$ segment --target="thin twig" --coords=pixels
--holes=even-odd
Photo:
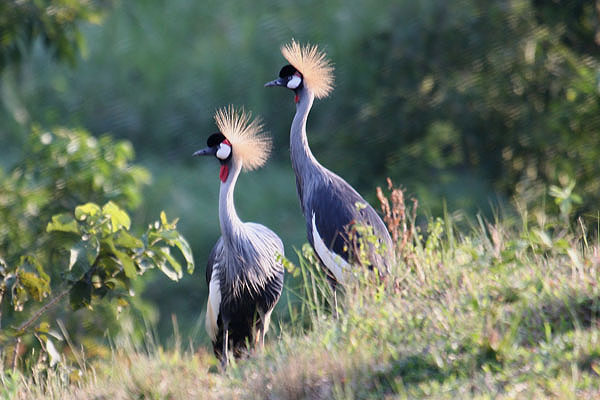
[[[22,324],[17,328],[17,332],[21,333],[31,326],[35,321],[49,309],[61,300],[64,296],[68,294],[71,288],[69,287],[62,292],[51,300],[37,311],[33,316]],[[21,341],[21,336],[17,336],[15,343],[15,348],[13,353],[12,368],[14,372],[17,366],[18,358],[18,354]]]
[[[22,324],[17,328],[17,332],[22,332],[28,328],[43,314],[57,303],[65,296],[70,292],[71,286],[63,291],[57,296],[55,297],[42,307],[29,319]]]
[[[3,288],[0,288],[0,331],[2,328],[2,303],[4,292]]]
[[[18,357],[18,354],[20,346],[21,341],[21,337],[18,337],[15,343],[15,346],[13,354],[12,366],[13,374],[16,370]]]

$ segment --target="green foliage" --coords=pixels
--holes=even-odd
[[[0,3],[0,31],[3,35],[0,39],[0,72],[11,63],[19,62],[28,51],[36,40],[40,40],[52,53],[57,59],[74,62],[78,51],[85,48],[85,41],[80,29],[81,22],[99,23],[101,19],[103,10],[112,0],[101,0],[78,1],[60,0],[8,0]]]
[[[1,377],[2,387],[0,394],[2,397],[7,399],[11,398],[15,398],[18,392],[20,384],[22,377],[19,372],[4,372]]]
[[[32,256],[24,256],[19,264],[13,268],[2,260],[0,264],[0,307],[3,300],[10,303],[16,312],[23,313],[27,320],[17,327],[7,330],[0,336],[0,347],[4,347],[17,337],[15,346],[19,346],[22,336],[32,330],[33,325],[43,314],[60,301],[64,295],[69,294],[71,309],[76,310],[83,307],[91,308],[95,299],[101,299],[108,295],[118,299],[119,308],[128,305],[127,299],[135,292],[132,282],[150,269],[157,268],[174,281],[182,277],[182,266],[171,253],[171,248],[179,248],[186,263],[188,272],[192,274],[194,266],[193,258],[189,245],[176,229],[176,221],[169,222],[163,211],[160,216],[160,220],[149,226],[146,232],[139,238],[129,232],[131,222],[128,214],[114,203],[110,201],[101,207],[93,203],[87,203],[76,208],[73,214],[65,213],[53,216],[47,227],[47,233],[58,238],[55,242],[59,260],[63,260],[59,273],[62,283],[53,286],[57,292],[51,300],[38,310],[29,301],[41,302],[51,294],[50,279],[41,262]],[[43,322],[33,330],[37,339],[46,343],[44,350],[50,357],[51,365],[61,360],[53,344],[48,343],[48,322]],[[17,359],[14,355],[13,366]]]
[[[178,0],[167,2],[121,2],[100,27],[75,21],[95,22],[102,2],[2,1],[0,5],[1,136],[10,138],[0,151],[6,172],[0,170],[0,299],[5,365],[23,348],[48,358],[33,366],[35,384],[17,374],[0,373],[4,396],[105,397],[252,397],[268,388],[272,397],[509,397],[598,397],[598,247],[584,220],[575,228],[568,222],[581,213],[594,211],[599,198],[598,11],[593,2],[541,0],[482,2],[477,0],[425,1],[274,2],[261,0],[251,3]],[[138,295],[143,287],[138,275],[154,267],[170,278],[179,278],[192,253],[165,216],[143,233],[138,222],[163,210],[183,216],[196,253],[206,255],[218,232],[215,213],[216,177],[208,167],[187,168],[191,152],[214,127],[210,111],[233,100],[263,115],[275,138],[275,164],[239,182],[240,214],[279,227],[286,243],[297,243],[304,234],[285,151],[293,105],[288,93],[261,88],[285,62],[277,49],[291,38],[320,44],[336,65],[336,89],[328,100],[317,102],[309,120],[310,143],[318,159],[369,195],[374,184],[388,175],[418,194],[421,204],[436,211],[445,197],[453,209],[485,205],[491,193],[518,194],[523,219],[488,222],[480,216],[468,233],[453,224],[460,212],[418,226],[400,250],[402,256],[390,282],[368,280],[358,271],[340,301],[341,318],[331,320],[331,290],[310,249],[303,248],[297,268],[288,262],[289,322],[281,325],[279,340],[263,354],[232,367],[226,376],[207,374],[213,362],[201,349],[199,357],[177,352],[119,353],[109,365],[97,363],[99,374],[83,383],[65,366],[35,369],[55,362],[54,339],[62,351],[70,332],[74,357],[82,344],[88,357],[108,356],[101,338],[127,329],[126,300],[144,317],[152,313]],[[206,296],[198,277],[174,288],[158,280],[146,295],[162,307],[180,296],[188,305],[160,309],[163,314],[196,315]],[[81,130],[28,128],[32,120],[44,126],[72,125],[129,138],[146,156],[160,180],[141,197],[141,188],[150,175],[132,163],[131,144],[93,137]],[[41,303],[56,307],[44,311],[39,324],[31,324],[20,345],[13,346],[14,330],[31,320],[33,308]],[[53,58],[74,60],[77,48],[85,53],[73,68],[55,64]],[[59,305],[64,292],[78,311]],[[56,320],[66,321],[63,335],[54,330]],[[140,331],[132,330],[132,341],[139,342]],[[80,37],[86,37],[89,49],[80,46]]]
[[[133,209],[140,203],[142,186],[149,181],[150,175],[144,168],[131,164],[133,151],[130,143],[123,141],[115,142],[108,135],[97,139],[82,130],[59,129],[45,131],[35,128],[27,140],[22,159],[8,173],[0,177],[0,217],[3,222],[0,228],[0,321],[5,327],[0,335],[0,347],[14,349],[13,364],[24,350],[26,359],[34,353],[29,351],[34,345],[30,333],[36,337],[44,354],[50,355],[51,363],[56,363],[56,348],[44,334],[57,318],[67,321],[67,331],[75,325],[78,329],[69,335],[76,344],[99,339],[97,331],[81,331],[80,326],[89,317],[75,316],[72,310],[91,309],[95,299],[106,298],[90,314],[101,332],[110,329],[115,335],[120,329],[117,319],[123,307],[132,304],[134,312],[147,313],[146,306],[142,301],[132,297],[142,286],[137,277],[156,267],[172,280],[179,280],[183,275],[182,259],[189,273],[193,271],[193,258],[190,246],[176,228],[177,221],[169,221],[164,213],[140,235],[134,233],[128,212],[117,204]],[[70,308],[62,307],[62,297],[70,297]]]
[[[74,217],[68,214],[62,214],[54,217],[47,227],[47,232],[62,232],[72,236],[72,242],[65,240],[64,254],[69,254],[67,267],[63,277],[75,286],[70,295],[71,306],[75,309],[91,305],[92,296],[104,297],[109,292],[125,295],[133,289],[130,282],[150,269],[157,268],[164,272],[171,280],[179,280],[182,276],[181,264],[171,255],[170,247],[179,247],[187,264],[188,274],[193,272],[193,258],[189,245],[176,229],[176,221],[170,223],[162,212],[160,220],[149,227],[140,239],[129,233],[130,221],[128,214],[111,201],[101,207],[91,203],[76,207]]]
[[[74,209],[77,205],[88,201],[102,203],[110,200],[124,205],[128,208],[134,208],[140,203],[142,186],[149,181],[150,177],[146,169],[131,164],[134,154],[130,143],[123,141],[114,142],[108,135],[97,139],[83,130],[59,128],[48,132],[34,127],[23,150],[23,159],[17,162],[5,176],[0,176],[0,219],[5,222],[0,227],[0,254],[4,254],[6,261],[11,263],[21,255],[36,250],[43,251],[48,237],[42,234],[45,230],[45,224],[53,215]],[[57,224],[63,216],[57,216]]]
[[[568,218],[572,215],[575,206],[582,203],[582,197],[572,191],[574,190],[576,183],[574,180],[566,180],[564,187],[560,187],[555,185],[551,185],[549,189],[549,195],[554,198],[555,204],[559,205],[560,214],[564,220],[568,220]]]
[[[23,256],[20,261],[14,269],[9,267],[3,260],[0,260],[0,304],[4,294],[8,295],[7,297],[16,311],[23,311],[24,305],[30,298],[35,301],[40,302],[50,294],[50,278],[38,261],[34,258],[30,256]]]
[[[494,182],[493,188],[509,195],[520,180],[555,181],[561,173],[567,172],[583,185],[591,196],[596,196],[597,172],[592,148],[597,149],[598,112],[597,61],[580,46],[575,49],[564,43],[562,35],[553,30],[537,17],[555,6],[536,2],[432,2],[411,3],[397,2],[388,8],[389,16],[374,34],[379,40],[363,40],[353,45],[354,58],[367,60],[382,73],[371,73],[372,67],[360,62],[353,63],[352,72],[360,88],[346,84],[337,95],[346,99],[358,96],[360,110],[341,135],[334,152],[340,152],[339,143],[346,147],[344,154],[350,154],[350,143],[360,143],[363,152],[365,144],[359,138],[369,131],[374,138],[366,142],[366,151],[379,155],[363,168],[353,168],[366,178],[384,173],[408,183],[414,180],[421,188],[435,176],[437,182],[451,181],[454,187],[464,190],[463,176],[475,173]],[[593,29],[594,10],[592,3],[581,7],[588,29]],[[371,76],[363,81],[358,76]],[[595,203],[590,197],[588,205]]]
[[[393,279],[382,284],[355,274],[346,284],[337,319],[332,316],[319,290],[321,284],[328,286],[309,247],[302,250],[298,268],[286,262],[289,273],[296,273],[305,283],[289,305],[296,319],[280,324],[279,335],[271,335],[264,350],[253,352],[249,358],[231,364],[226,372],[214,373],[215,358],[205,349],[157,348],[151,339],[143,351],[130,346],[116,348],[112,358],[94,363],[94,377],[73,382],[59,378],[62,366],[39,383],[39,376],[13,381],[11,374],[0,375],[8,390],[29,399],[51,395],[58,398],[118,397],[149,397],[256,398],[256,393],[275,398],[438,398],[444,399],[521,398],[597,398],[600,394],[600,355],[598,271],[600,265],[598,242],[586,241],[580,228],[567,224],[560,214],[531,209],[521,215],[522,220],[499,216],[494,224],[481,218],[469,230],[457,229],[451,216],[431,220],[418,235],[411,236],[409,256],[392,270]],[[549,242],[540,242],[534,231],[547,232]]]
[[[423,205],[441,211],[441,198],[447,198],[451,207],[486,207],[491,193],[510,196],[518,182],[554,182],[565,173],[577,180],[587,209],[597,202],[598,150],[598,61],[595,54],[598,14],[593,2],[522,1],[513,2],[449,1],[398,1],[304,2],[285,1],[275,6],[267,0],[243,6],[231,1],[202,4],[188,0],[176,0],[169,2],[121,2],[100,27],[83,28],[90,42],[89,57],[79,62],[76,70],[50,65],[42,52],[31,59],[32,76],[15,92],[34,120],[52,124],[75,120],[95,132],[113,132],[116,136],[129,138],[142,152],[163,155],[165,147],[179,160],[203,140],[193,132],[213,132],[210,110],[234,100],[263,115],[275,138],[276,157],[287,160],[287,135],[294,106],[287,92],[263,89],[261,84],[275,75],[284,62],[277,49],[292,37],[321,44],[336,66],[336,89],[326,101],[317,102],[309,120],[310,141],[318,159],[368,193],[388,175],[427,201]],[[276,105],[288,99],[285,110]]]
[[[297,266],[287,259],[283,260],[287,272],[293,279],[288,279],[288,285],[286,289],[287,299],[288,314],[291,324],[291,329],[296,330],[300,333],[312,329],[317,321],[321,319],[326,315],[332,313],[335,307],[333,300],[333,291],[328,279],[325,271],[319,262],[311,246],[306,242],[302,247],[301,251],[296,251],[299,260]],[[343,291],[340,285],[338,292]]]
[[[39,46],[33,48],[17,69],[6,70],[3,77],[0,137],[10,137],[0,163],[8,163],[22,151],[20,130],[29,131],[27,124],[82,126],[94,133],[108,132],[131,141],[158,181],[145,191],[144,204],[132,218],[151,219],[162,209],[187,221],[181,228],[202,261],[218,236],[212,166],[199,166],[189,153],[204,145],[205,134],[215,131],[210,111],[233,101],[261,114],[274,137],[274,158],[267,168],[240,179],[237,195],[240,216],[276,226],[288,248],[300,247],[305,236],[289,166],[288,135],[294,107],[290,92],[262,88],[262,83],[273,78],[284,63],[278,47],[292,38],[321,45],[335,64],[336,87],[329,98],[316,102],[308,121],[309,141],[317,159],[346,179],[373,204],[375,184],[390,176],[417,196],[422,207],[440,216],[444,198],[450,209],[488,210],[490,198],[501,202],[526,186],[556,184],[564,174],[579,182],[575,189],[584,201],[576,210],[586,216],[598,201],[598,61],[595,54],[598,19],[593,2],[517,1],[483,2],[475,0],[373,1],[330,2],[256,1],[252,3],[176,0],[170,1],[118,2],[100,25],[84,24],[80,28],[90,48],[74,67],[54,63],[51,55]],[[161,307],[161,332],[170,330],[169,315],[176,309],[192,315],[205,298],[206,288],[200,276],[178,285],[158,281],[146,295]],[[68,208],[90,201],[103,205],[108,200],[82,197]]]

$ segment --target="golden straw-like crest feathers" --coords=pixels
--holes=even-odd
[[[231,143],[234,156],[242,162],[242,167],[247,170],[252,170],[263,166],[269,157],[272,146],[271,138],[263,131],[263,123],[259,117],[252,119],[252,114],[242,109],[236,110],[232,105],[217,110],[214,117],[216,124],[221,132]]]
[[[313,92],[316,98],[322,98],[327,96],[333,88],[333,67],[323,51],[319,50],[317,46],[308,44],[302,46],[292,39],[292,43],[282,46],[281,51],[286,60],[302,74],[304,83],[309,90]]]

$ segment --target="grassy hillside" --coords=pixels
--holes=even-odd
[[[87,362],[81,353],[79,366],[35,367],[32,378],[4,372],[2,395],[9,398],[177,399],[184,398],[324,398],[483,398],[598,398],[600,394],[600,292],[598,286],[600,249],[595,226],[591,235],[584,223],[568,225],[563,218],[525,207],[519,218],[499,217],[492,223],[476,218],[470,228],[457,229],[450,214],[443,219],[431,219],[424,229],[415,228],[400,215],[397,226],[400,260],[392,277],[378,283],[372,275],[355,272],[340,301],[342,309],[337,320],[329,313],[328,288],[314,265],[310,249],[304,248],[297,266],[289,266],[296,280],[287,279],[290,296],[281,300],[289,303],[291,322],[275,323],[265,350],[231,365],[225,373],[219,373],[209,348],[188,345],[188,338],[179,338],[176,329],[172,345],[162,348],[149,337],[144,348],[116,342],[109,360]],[[289,287],[291,282],[302,282],[298,287]]]

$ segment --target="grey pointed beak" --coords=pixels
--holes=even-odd
[[[207,147],[203,149],[197,151],[193,153],[193,156],[200,156],[215,155],[217,151],[217,146],[213,146],[215,147]]]
[[[278,78],[278,79],[265,83],[264,87],[279,86],[286,86],[286,83],[284,79],[282,78]]]

